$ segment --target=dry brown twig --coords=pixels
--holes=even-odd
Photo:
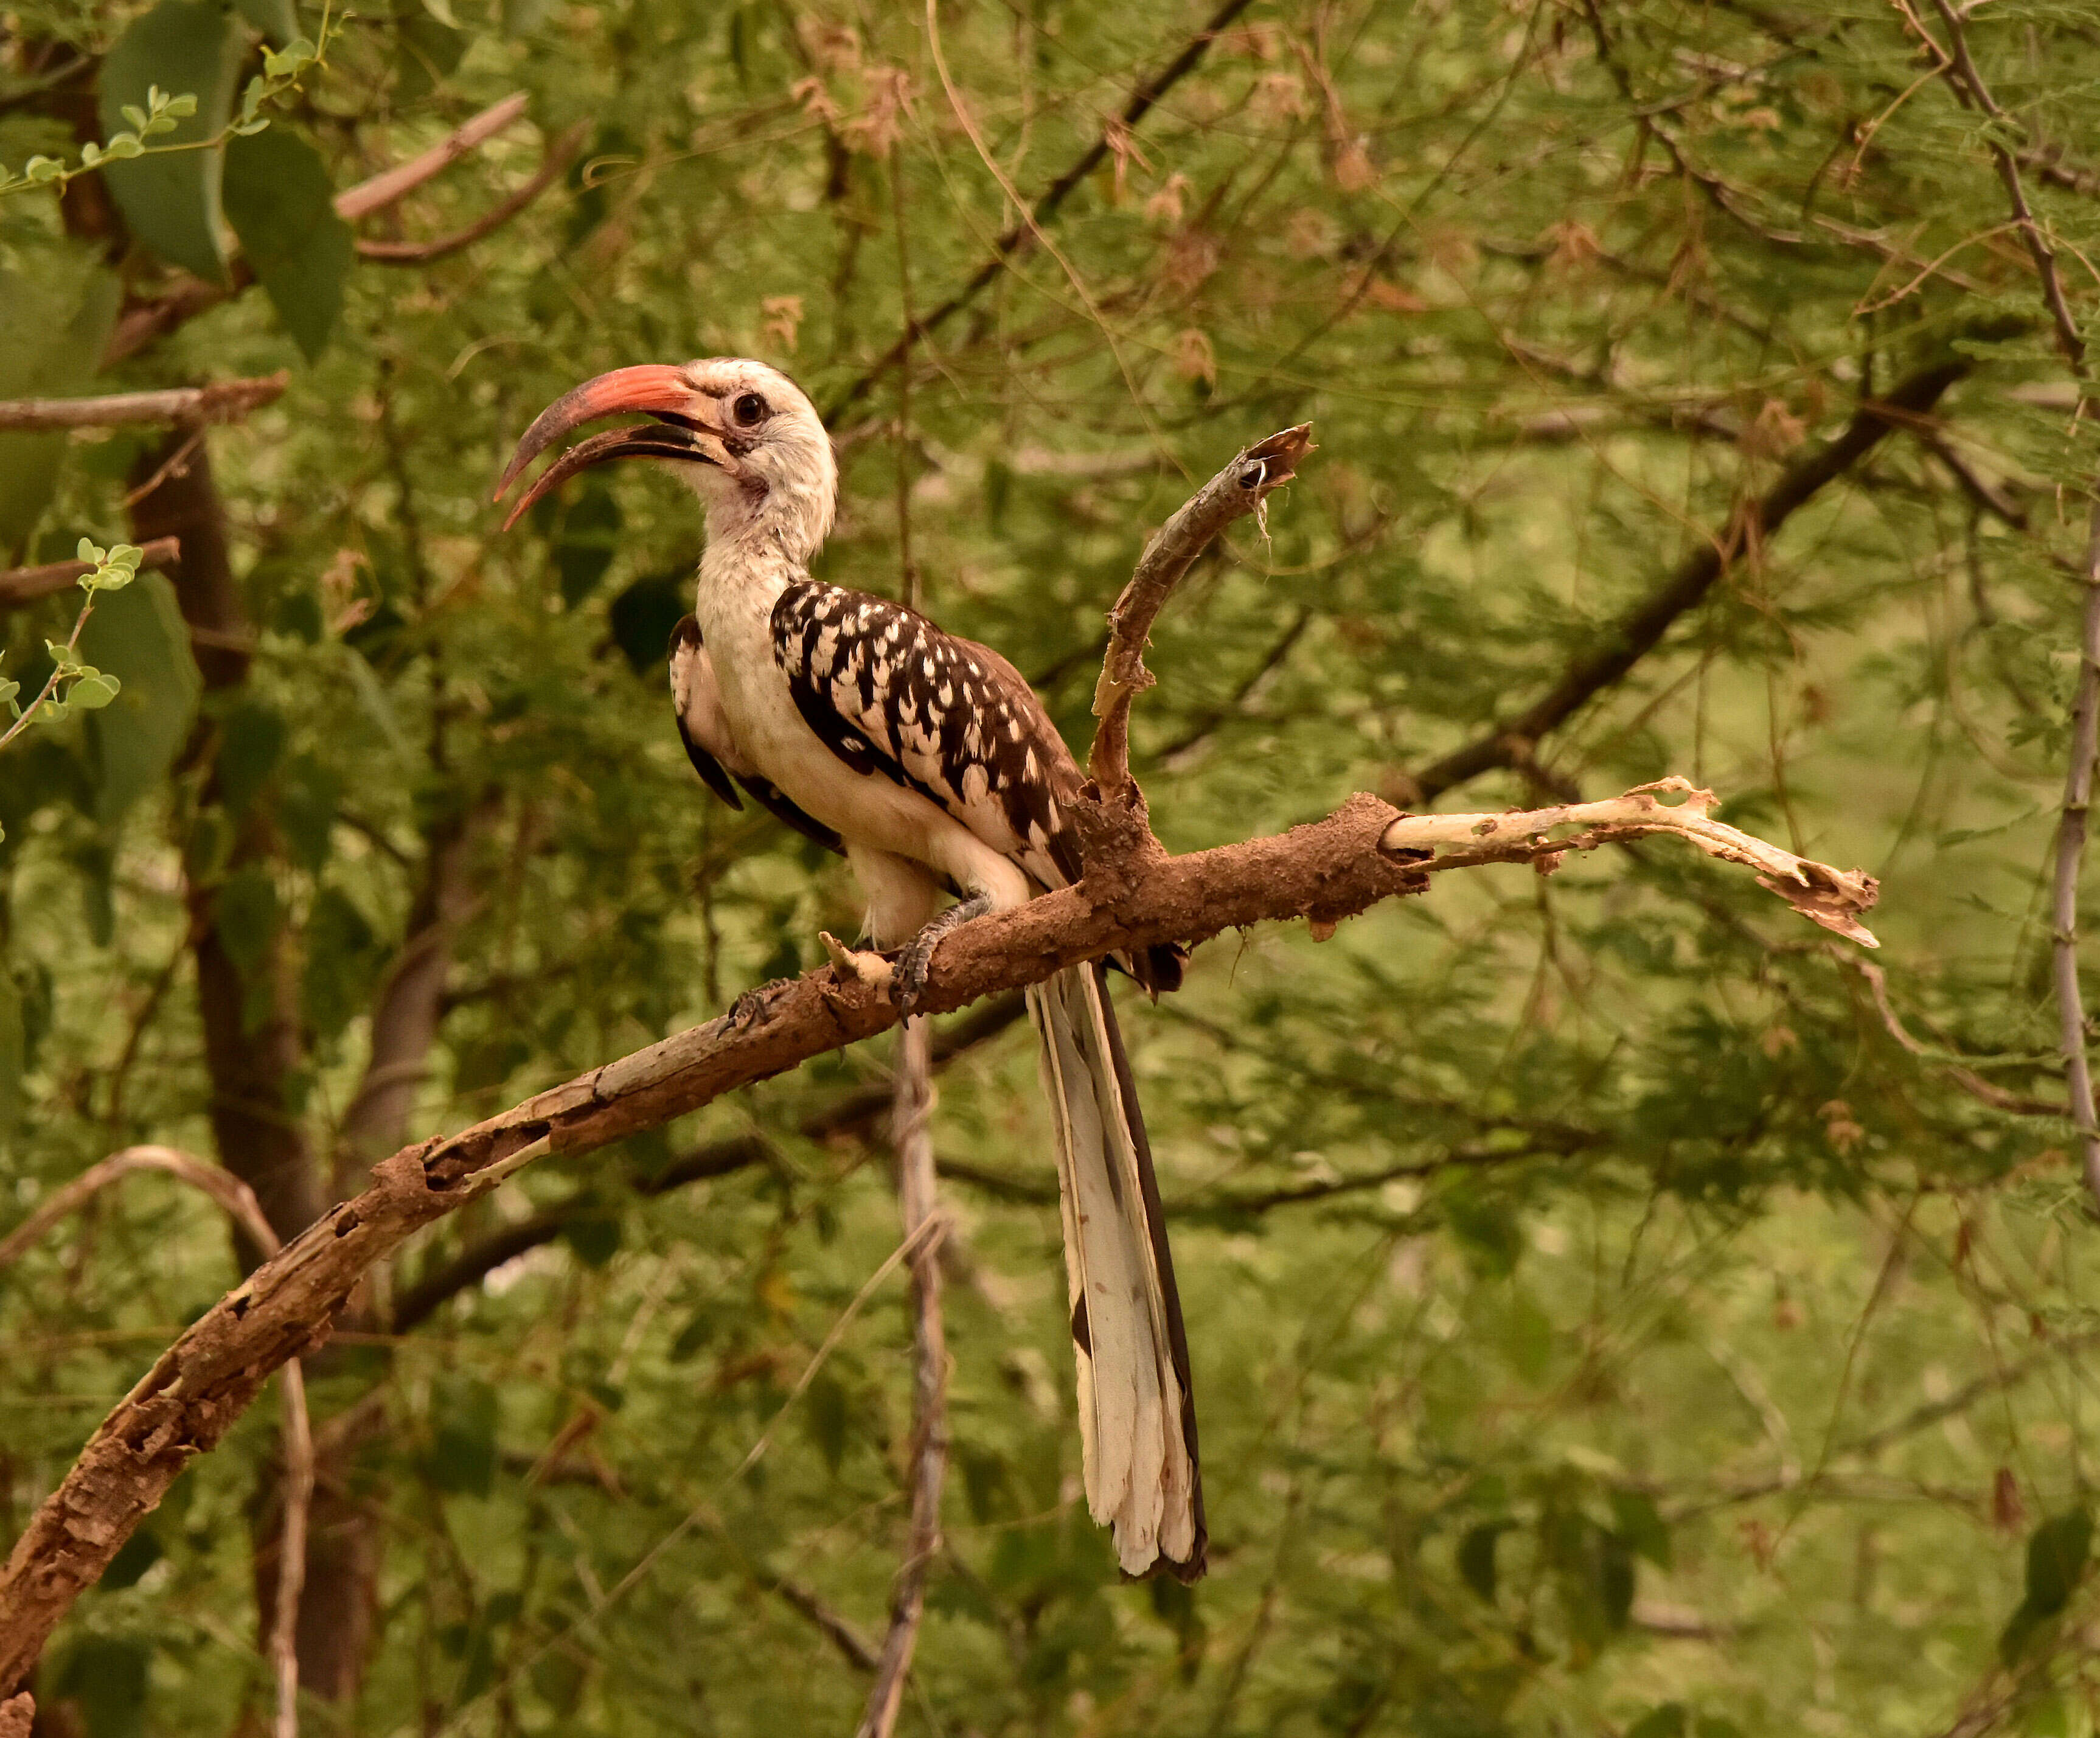
[[[296,1624],[306,1558],[306,1524],[315,1479],[314,1452],[302,1364],[294,1357],[284,1364],[285,1522],[280,1535],[280,1564],[269,1648],[277,1687],[272,1738],[298,1738],[298,1665],[296,1648]],[[148,1171],[170,1176],[208,1194],[268,1255],[278,1252],[278,1240],[249,1185],[221,1168],[165,1145],[143,1145],[124,1149],[99,1162],[57,1191],[0,1243],[0,1272],[8,1267],[51,1229],[104,1189],[127,1176]],[[7,1738],[17,1705],[26,1714],[20,1731],[25,1738],[34,1706],[25,1692],[0,1705],[0,1738]]]
[[[549,143],[540,166],[528,180],[475,220],[447,236],[421,242],[398,242],[358,238],[355,247],[360,258],[382,263],[412,266],[426,264],[459,251],[491,234],[531,205],[562,174],[580,149],[589,130],[588,123],[579,122]]]
[[[519,90],[475,115],[419,156],[375,175],[338,195],[333,203],[338,216],[352,224],[390,206],[523,117],[528,102],[527,93]]]
[[[289,384],[289,373],[281,370],[271,376],[215,382],[198,387],[178,388],[82,398],[0,401],[0,432],[60,432],[74,429],[161,424],[205,425],[237,421],[281,396]]]
[[[63,592],[76,584],[82,576],[95,570],[97,564],[77,560],[0,571],[0,610],[18,607]],[[179,540],[173,536],[155,539],[142,546],[139,569],[162,569],[179,560]]]
[[[0,1579],[0,1692],[19,1686],[58,1621],[194,1458],[214,1448],[278,1365],[323,1345],[364,1276],[417,1230],[476,1200],[539,1157],[589,1153],[895,1025],[898,1013],[885,986],[834,965],[743,996],[729,1014],[599,1067],[466,1129],[412,1144],[373,1168],[369,1188],[329,1211],[188,1327],[104,1422],[18,1540]],[[1169,857],[1129,807],[1083,799],[1075,819],[1090,854],[1083,882],[958,928],[940,942],[917,1012],[936,1015],[1114,952],[1202,941],[1261,922],[1309,920],[1317,934],[1388,898],[1423,892],[1432,873],[1489,863],[1548,859],[1645,832],[1675,832],[1710,854],[1754,867],[1764,884],[1820,924],[1864,940],[1856,917],[1873,902],[1872,878],[1805,860],[1710,819],[1711,798],[1676,780],[1613,799],[1523,814],[1409,816],[1361,793],[1319,822],[1207,851]],[[1177,514],[1185,532],[1154,540],[1149,559],[1160,601],[1171,586],[1167,557],[1194,523]],[[1134,655],[1157,609],[1146,591],[1123,620],[1122,646]],[[1198,494],[1233,487],[1259,495],[1238,458]],[[1110,696],[1113,712],[1138,690],[1127,668]],[[899,1254],[931,1240],[938,1220],[923,1220]],[[1696,800],[1666,805],[1657,792],[1683,792]]]

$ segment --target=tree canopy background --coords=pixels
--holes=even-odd
[[[1209,561],[1162,621],[1134,763],[1176,851],[1275,832],[1354,791],[1474,809],[1683,775],[1719,791],[1725,818],[1882,878],[1884,990],[1858,954],[1664,840],[1569,863],[1441,878],[1323,945],[1301,925],[1219,942],[1156,1008],[1126,997],[1194,1354],[1214,1568],[1195,1589],[1119,1585],[1079,1494],[1048,1139],[1025,1028],[1000,1004],[947,1021],[935,1144],[959,1229],[947,1253],[953,1361],[946,1546],[902,1724],[943,1733],[2086,1734],[2100,1675],[2085,1577],[2100,1277],[2062,1101],[2049,892],[2097,443],[1999,175],[1994,141],[2022,170],[2076,320],[2094,306],[2100,37],[2074,0],[33,0],[0,11],[0,164],[77,167],[155,85],[197,110],[148,143],[192,146],[0,192],[0,399],[110,393],[287,370],[289,388],[235,426],[0,434],[0,567],[174,531],[173,576],[107,595],[82,641],[115,704],[32,728],[0,752],[0,1154],[11,1224],[52,1188],[139,1140],[207,1154],[252,1183],[280,1233],[355,1189],[365,1167],[819,962],[818,930],[855,931],[844,867],[699,786],[668,715],[662,651],[686,607],[699,518],[664,479],[594,472],[506,537],[487,492],[544,404],[608,367],[739,353],[793,373],[830,417],[845,468],[826,577],[899,595],[1011,655],[1083,743],[1103,614],[1148,531],[1248,439],[1311,419],[1321,452]],[[845,1730],[903,1536],[911,1339],[893,1289],[879,1292],[747,1474],[736,1474],[843,1308],[893,1246],[885,1044],[835,1056],[621,1148],[549,1163],[452,1218],[376,1278],[310,1362],[322,1481],[299,1634],[308,1729],[369,1733],[774,1733]],[[260,1731],[275,1581],[274,1409],[259,1407],[139,1532],[46,1655],[41,1733]],[[129,1180],[0,1274],[0,1511],[11,1537],[97,1420],[253,1255],[204,1198]],[[354,227],[331,201],[516,90],[526,115]],[[1906,406],[1766,537],[1727,536],[1867,404]],[[79,604],[70,593],[0,614],[1,671],[34,694]],[[1511,733],[1571,671],[1604,670],[1542,729]],[[1995,120],[1943,64],[1964,33]]]

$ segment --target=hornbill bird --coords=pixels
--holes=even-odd
[[[1082,872],[1070,811],[1082,776],[1038,698],[1012,664],[989,647],[948,634],[913,609],[811,578],[807,567],[834,523],[838,473],[832,442],[809,399],[779,371],[747,359],[622,368],[584,382],[548,408],[525,433],[495,492],[499,501],[536,457],[584,423],[622,412],[652,419],[593,434],[565,452],[525,490],[505,524],[577,471],[620,458],[650,458],[669,464],[700,496],[707,525],[694,612],[679,624],[670,648],[670,678],[679,729],[697,773],[733,809],[743,793],[850,862],[867,902],[866,933],[879,949],[899,950],[891,991],[908,1015],[939,937],[963,922],[1075,882]],[[1101,964],[1074,966],[1026,992],[1054,1126],[1087,1496],[1128,1576],[1202,1574],[1207,1544],[1187,1343],[1150,1152]],[[1154,993],[1179,984],[1183,953],[1162,946],[1115,962]]]

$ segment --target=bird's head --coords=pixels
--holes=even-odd
[[[610,415],[640,412],[654,421],[603,431],[568,449],[533,481],[505,518],[505,529],[538,499],[580,470],[620,458],[651,458],[673,465],[705,502],[710,538],[758,536],[776,541],[799,562],[812,557],[832,528],[838,474],[831,441],[810,399],[785,376],[761,362],[718,357],[677,365],[647,364],[615,369],[576,386],[544,411],[523,435],[494,493],[499,501],[533,459],[576,427]]]

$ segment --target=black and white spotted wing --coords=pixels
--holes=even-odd
[[[1078,769],[1032,690],[1010,664],[986,646],[947,634],[919,613],[879,597],[805,580],[788,586],[771,614],[774,651],[802,717],[832,752],[858,773],[882,776],[928,797],[1048,889],[1069,884],[1080,876],[1079,854],[1066,812],[1081,783]]]
[[[740,785],[763,809],[829,851],[843,853],[840,835],[812,818],[769,783],[746,768],[730,735],[713,670],[695,619],[688,614],[674,628],[668,646],[669,676],[679,731],[690,761],[707,786],[734,810],[743,807],[736,787]]]

